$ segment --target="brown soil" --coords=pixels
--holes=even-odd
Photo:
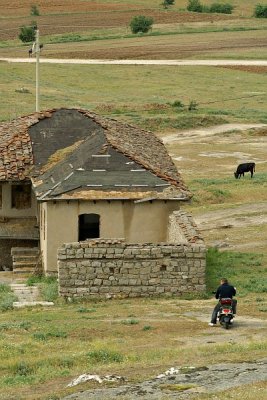
[[[266,74],[267,72],[267,66],[224,66],[219,68],[225,68],[229,69],[238,70],[246,72],[256,73],[261,74]]]
[[[16,39],[19,31],[19,27],[25,25],[29,25],[32,20],[36,20],[43,35],[85,32],[93,29],[102,28],[118,28],[123,27],[127,28],[132,17],[140,14],[152,17],[155,24],[164,24],[194,22],[201,22],[199,21],[209,22],[232,19],[234,17],[227,15],[220,15],[202,14],[183,12],[173,12],[167,13],[163,11],[159,11],[139,8],[135,6],[133,10],[129,10],[129,7],[119,5],[97,5],[98,8],[94,9],[88,6],[92,3],[82,2],[78,2],[77,6],[73,7],[64,4],[64,8],[58,9],[46,8],[43,12],[40,6],[41,14],[39,17],[30,16],[30,6],[27,11],[15,8],[16,14],[10,8],[10,14],[11,18],[5,18],[1,20],[0,40]],[[0,0],[0,10],[4,10],[3,1]],[[45,15],[45,13],[52,13],[55,15]],[[81,3],[84,7],[79,7]],[[17,18],[12,18],[15,14]],[[75,3],[70,1],[67,3]]]
[[[88,43],[67,44],[47,45],[45,49],[45,57],[55,58],[55,52],[57,58],[90,59],[172,59],[178,59],[189,58],[193,56],[197,56],[201,58],[202,54],[211,51],[240,50],[254,48],[263,48],[266,44],[266,39],[254,38],[229,37],[227,41],[224,38],[215,40],[207,39],[203,41],[192,42],[192,37],[184,41],[178,39],[171,42],[169,37],[161,38],[160,43],[157,37],[147,37],[146,40],[137,38],[125,40],[116,40],[115,42],[105,41],[106,40]]]
[[[130,7],[122,4],[110,3],[107,4],[103,3],[96,3],[95,1],[71,0],[58,1],[50,0],[39,0],[37,5],[39,10],[40,14],[73,13],[85,12],[92,11],[111,11],[124,9],[128,9]],[[22,1],[12,0],[7,3],[6,1],[0,0],[0,8],[2,11],[2,16],[10,16],[15,17],[22,16],[26,16],[30,14],[31,6],[35,3],[31,0],[26,0]],[[141,6],[135,6],[135,8],[139,8]]]

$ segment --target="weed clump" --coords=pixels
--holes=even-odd
[[[124,358],[124,356],[120,353],[106,349],[100,349],[102,350],[97,350],[91,351],[87,353],[88,360],[89,360],[91,364],[102,364],[115,363],[119,363],[123,362]]]
[[[0,284],[0,309],[2,312],[7,311],[13,309],[13,302],[17,301],[17,298],[11,290],[10,286],[5,284]]]
[[[36,285],[40,288],[40,292],[43,299],[46,301],[54,302],[58,297],[58,283],[56,278],[54,277],[34,276],[32,276],[28,278],[27,283],[28,286],[32,286]]]

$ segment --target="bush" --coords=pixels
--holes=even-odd
[[[188,11],[197,12],[218,13],[231,14],[234,7],[231,4],[227,3],[212,3],[210,7],[202,5],[199,0],[189,0],[188,3],[187,9]]]
[[[188,107],[188,111],[193,111],[197,110],[198,103],[194,100],[191,100]]]
[[[36,23],[34,22],[32,22],[30,26],[23,26],[20,28],[19,39],[24,43],[32,42],[35,41],[35,35]]]
[[[217,13],[232,14],[233,8],[233,6],[231,4],[227,3],[212,3],[209,9],[209,12],[212,13]]]
[[[175,2],[175,0],[165,0],[162,2],[162,6],[166,9],[170,6],[174,4]]]
[[[152,27],[154,20],[153,22],[153,18],[140,15],[141,16],[134,16],[130,23],[131,32],[135,34],[140,32],[145,33],[147,33]]]
[[[31,13],[29,13],[33,16],[39,16],[40,14],[39,10],[37,5],[32,5],[31,8]]]
[[[188,11],[197,12],[201,12],[199,13],[203,12],[203,7],[199,0],[190,0],[188,2],[187,9]]]
[[[170,105],[174,108],[178,108],[182,109],[184,108],[184,104],[179,100],[176,100]]]
[[[256,5],[254,12],[254,16],[258,18],[267,18],[267,5],[257,4],[259,5]]]

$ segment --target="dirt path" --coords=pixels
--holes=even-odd
[[[204,137],[211,136],[221,133],[229,132],[234,130],[238,131],[246,130],[254,128],[258,128],[267,127],[267,124],[241,124],[233,123],[231,124],[224,124],[211,127],[198,129],[194,129],[182,131],[169,135],[163,137],[162,139],[165,144],[168,144],[179,141],[190,141],[198,139],[202,140]]]
[[[267,202],[260,202],[262,203],[249,204],[245,204],[234,207],[232,205],[222,210],[211,211],[200,215],[195,215],[195,220],[202,230],[207,230],[216,228],[241,227],[252,225],[259,225],[267,223]]]
[[[80,64],[97,65],[101,64],[114,65],[152,65],[181,66],[245,66],[267,66],[267,61],[263,60],[138,60],[114,60],[92,59],[66,59],[44,58],[40,58],[40,63],[63,64]],[[19,63],[34,63],[36,59],[32,58],[14,58],[0,57],[0,62]]]

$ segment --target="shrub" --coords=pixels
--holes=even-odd
[[[175,0],[165,0],[162,2],[162,6],[166,9],[170,6],[174,4],[175,2]]]
[[[209,9],[209,12],[212,13],[217,13],[232,14],[233,9],[233,5],[232,5],[228,3],[212,3]]]
[[[254,10],[254,16],[258,18],[267,18],[267,5],[258,4],[258,6],[257,4]]]
[[[30,14],[33,16],[39,16],[40,14],[39,10],[37,5],[33,5],[31,6],[31,10]]]
[[[191,100],[188,107],[188,111],[193,111],[197,110],[198,103],[194,100]]]
[[[147,33],[152,27],[154,20],[153,22],[153,18],[140,15],[141,16],[137,16],[133,17],[130,23],[131,32],[135,34],[140,32],[143,33]]]
[[[121,322],[122,324],[127,325],[134,325],[139,324],[139,321],[135,319],[131,319],[129,320],[125,320]]]
[[[93,351],[90,351],[87,355],[91,363],[104,363],[102,364],[117,362],[115,363],[119,363],[122,362],[124,358],[123,355],[117,352],[108,350],[97,350]]]
[[[176,100],[170,105],[174,108],[184,108],[184,104],[179,100]]]
[[[199,13],[203,12],[203,7],[199,0],[190,0],[188,2],[187,9],[188,11],[197,12],[201,12]]]
[[[30,26],[24,26],[20,27],[19,39],[24,43],[33,42],[35,39],[35,35],[36,23],[34,22],[32,22]]]

